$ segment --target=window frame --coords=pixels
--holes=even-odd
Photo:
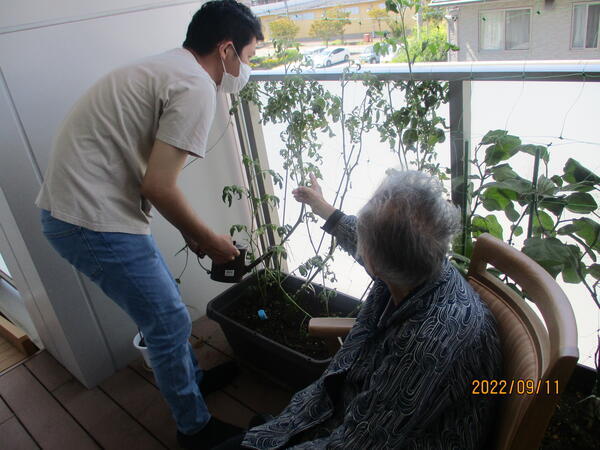
[[[478,15],[478,52],[512,52],[529,51],[531,48],[532,24],[532,7],[527,6],[523,7],[503,8],[479,10]],[[515,11],[517,10],[529,10],[529,36],[527,48],[519,49],[506,49],[506,11]],[[502,23],[502,48],[498,49],[483,49],[481,36],[482,30],[482,14],[493,11],[496,12],[501,11],[503,16]]]
[[[571,18],[570,37],[569,46],[570,50],[579,51],[587,51],[600,50],[600,32],[599,34],[596,47],[585,47],[585,42],[587,38],[587,22],[588,16],[589,6],[594,5],[600,5],[600,1],[590,1],[586,2],[577,2],[572,4],[571,13],[572,13]],[[575,20],[575,8],[578,6],[585,6],[585,16],[584,20],[586,27],[584,37],[584,47],[573,47],[573,40],[575,33],[574,18]]]

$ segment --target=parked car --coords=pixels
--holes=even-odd
[[[334,64],[350,60],[349,52],[343,47],[329,47],[316,54],[312,55],[313,64],[317,67],[328,67]]]
[[[321,47],[314,47],[304,48],[300,50],[300,53],[306,56],[311,56],[321,52],[327,48],[325,47],[319,46]]]
[[[325,47],[319,46],[321,47],[315,47],[303,49],[299,50],[303,57],[304,63],[310,65],[315,66],[314,57],[321,52],[327,48]]]
[[[359,62],[373,64],[382,62],[381,61],[381,56],[375,53],[374,48],[374,46],[370,45],[372,46],[365,47],[362,53],[359,54],[358,57]]]

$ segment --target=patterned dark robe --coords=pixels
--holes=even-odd
[[[479,297],[456,269],[447,260],[438,278],[419,287],[395,307],[386,284],[377,278],[358,316],[357,321],[329,366],[318,380],[295,394],[283,412],[271,421],[247,431],[243,443],[244,447],[256,449],[350,449],[363,450],[386,449],[424,449],[457,450],[486,449],[495,411],[495,397],[471,394],[472,380],[498,378],[500,374],[501,356],[494,318]],[[335,223],[327,223],[323,228],[332,233],[345,251],[352,255],[356,254],[356,218],[338,213]]]

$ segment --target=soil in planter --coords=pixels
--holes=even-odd
[[[261,334],[268,338],[310,357],[319,360],[328,359],[331,355],[323,339],[308,336],[308,326],[309,318],[280,293],[277,287],[269,288],[268,293],[263,300],[255,287],[250,287],[235,304],[224,312],[227,316],[244,326]],[[298,304],[313,317],[345,317],[347,315],[332,311],[328,313],[325,304],[321,302],[306,302],[306,296],[298,298]],[[260,309],[264,310],[267,316],[266,320],[261,319],[257,314]],[[356,317],[357,311],[351,317]]]
[[[559,403],[551,420],[546,432],[540,450],[585,450],[598,449],[600,445],[600,422],[591,418],[591,415],[587,413],[587,406],[580,402],[587,397],[590,393],[584,393],[569,384],[561,396]]]

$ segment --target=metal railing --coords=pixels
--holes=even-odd
[[[407,64],[389,64],[364,67],[358,65],[351,74],[371,74],[382,80],[433,80],[449,82],[449,113],[451,165],[451,181],[452,201],[466,212],[467,194],[462,181],[469,168],[470,133],[471,119],[470,113],[471,97],[471,82],[476,81],[579,82],[600,82],[600,60],[583,60],[581,61],[530,61],[482,62],[418,63],[409,68]],[[334,68],[307,70],[300,74],[288,74],[282,70],[258,70],[253,72],[250,81],[280,81],[289,75],[300,76],[308,80],[323,81],[339,81],[346,77],[345,66]],[[256,130],[250,129],[245,132],[246,139],[245,154],[254,158],[266,154],[264,141],[256,140]],[[243,104],[238,119],[247,127],[260,126],[256,111],[247,104]],[[268,211],[264,211],[260,221],[266,223],[277,223],[277,218],[270,217]],[[254,186],[259,196],[264,195],[268,190],[272,192],[272,187],[263,186]],[[275,237],[269,236],[270,245],[275,244]]]

